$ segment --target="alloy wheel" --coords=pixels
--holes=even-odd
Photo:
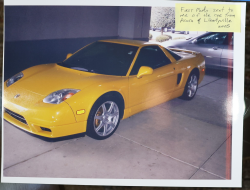
[[[198,84],[197,76],[193,74],[190,78],[190,82],[189,80],[187,88],[187,94],[189,98],[190,96],[190,98],[194,96],[196,92]]]
[[[97,135],[104,137],[104,136],[108,136],[116,127],[119,120],[119,110],[118,106],[115,102],[111,101],[107,101],[103,103],[97,110],[94,117],[94,129]]]

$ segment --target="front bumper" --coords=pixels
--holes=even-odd
[[[27,125],[13,117],[6,112],[4,110],[4,119],[10,123],[21,129],[33,134],[49,138],[55,138],[68,136],[86,132],[86,129],[87,121],[79,122],[74,123],[65,125],[57,126],[47,126],[34,124],[30,122],[27,121]],[[46,131],[41,128],[41,127],[45,128],[50,130],[51,131]]]
[[[55,138],[68,136],[86,132],[87,121],[76,122],[75,116],[72,110],[69,105],[65,102],[57,105],[50,105],[38,106],[40,105],[34,106],[24,106],[20,101],[18,104],[13,101],[9,101],[4,96],[3,100],[4,108],[4,112],[3,116],[5,120],[19,128],[20,128],[30,133],[41,136],[49,138]]]

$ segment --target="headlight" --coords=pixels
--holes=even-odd
[[[23,73],[21,72],[17,74],[12,77],[8,80],[6,86],[7,84],[7,88],[8,87],[14,83],[19,80],[23,77]]]
[[[74,95],[76,93],[80,91],[81,90],[69,89],[61,89],[63,90],[59,90],[50,94],[45,98],[43,100],[44,103],[56,104],[60,104],[60,103]]]

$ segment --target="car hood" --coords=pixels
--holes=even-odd
[[[41,65],[33,67],[23,71],[24,77],[17,82],[10,86],[16,86],[19,88],[25,89],[32,92],[36,93],[40,95],[47,95],[58,90],[65,89],[82,89],[87,87],[93,84],[93,83],[102,82],[102,83],[108,80],[113,80],[118,77],[116,76],[103,75],[81,71],[76,70],[60,66],[56,64],[47,64],[45,65]]]

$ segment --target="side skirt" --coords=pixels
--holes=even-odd
[[[123,119],[125,119],[135,114],[145,110],[153,107],[160,104],[175,98],[180,97],[183,93],[184,88],[181,88],[171,93],[158,97],[146,102],[140,104],[124,110],[124,114]]]

